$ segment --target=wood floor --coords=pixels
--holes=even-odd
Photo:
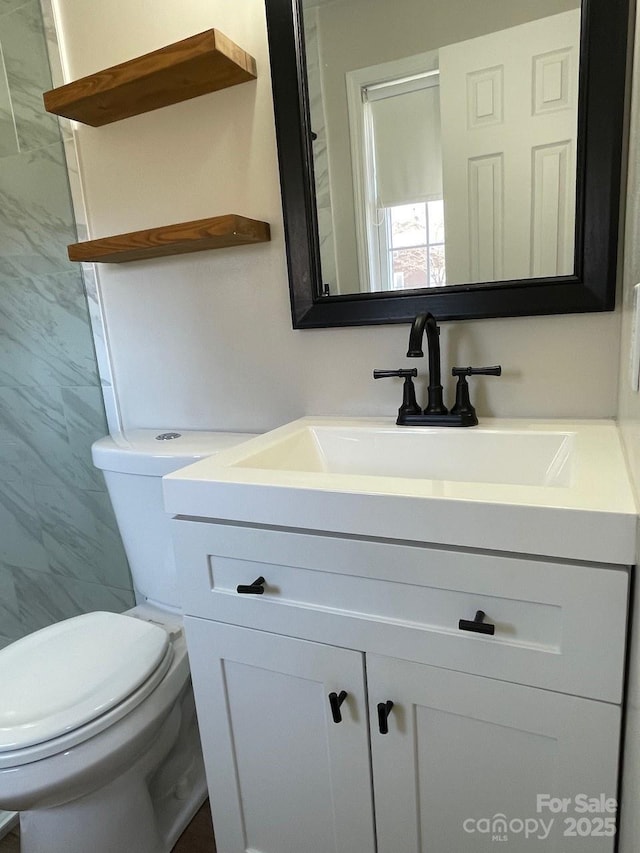
[[[216,853],[216,848],[212,828],[210,809],[207,801],[201,808],[178,841],[171,853]],[[20,853],[19,832],[17,828],[0,840],[0,853]],[[131,841],[130,853],[135,853],[135,840]]]
[[[191,822],[173,849],[173,853],[216,853],[216,849],[212,826],[211,816],[208,799]],[[5,852],[0,850],[0,853]]]
[[[20,844],[18,827],[10,831],[4,838],[0,839],[0,853],[20,853]]]

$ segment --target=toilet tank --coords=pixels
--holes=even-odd
[[[250,438],[251,434],[180,430],[172,431],[138,429],[103,437],[92,445],[93,464],[102,470],[131,570],[137,603],[148,602],[167,610],[179,611],[180,603],[177,587],[176,569],[170,533],[170,517],[163,509],[162,476]]]

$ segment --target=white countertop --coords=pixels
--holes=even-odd
[[[560,485],[525,485],[517,483],[466,482],[461,479],[430,479],[414,476],[383,476],[315,470],[288,470],[281,458],[271,468],[262,461],[253,468],[251,459],[278,458],[271,450],[297,433],[310,427],[380,430],[386,434],[409,429],[396,426],[391,418],[303,418],[164,477],[165,507],[170,514],[254,524],[330,532],[338,534],[424,542],[448,546],[539,555],[563,559],[629,565],[635,563],[637,511],[617,427],[613,421],[549,421],[485,419],[473,431],[493,433],[562,432],[571,434],[572,458],[570,477]],[[453,428],[438,428],[438,433],[451,433]]]

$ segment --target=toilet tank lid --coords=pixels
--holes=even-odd
[[[255,434],[172,429],[133,429],[107,436],[96,441],[92,446],[92,457],[95,466],[103,470],[125,473],[154,476],[161,476],[192,463],[203,457],[209,456],[254,437]]]
[[[0,706],[0,753],[39,744],[74,730],[108,712],[148,680],[166,658],[170,642],[168,633],[159,626],[121,614],[105,612],[93,612],[68,619],[35,632],[11,644],[0,652],[0,684],[11,685],[3,694],[3,700]]]

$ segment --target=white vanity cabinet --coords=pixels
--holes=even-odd
[[[628,589],[627,569],[329,534],[179,518],[173,522],[177,561],[181,575],[186,629],[219,853],[475,853],[500,850],[611,853],[614,848],[610,814],[588,814],[573,837],[573,813],[537,812],[537,797],[616,796]],[[458,620],[472,621],[479,610],[496,631],[492,636],[461,630]],[[249,585],[264,577],[264,594],[238,594],[237,585]],[[331,706],[345,692],[335,723]]]

